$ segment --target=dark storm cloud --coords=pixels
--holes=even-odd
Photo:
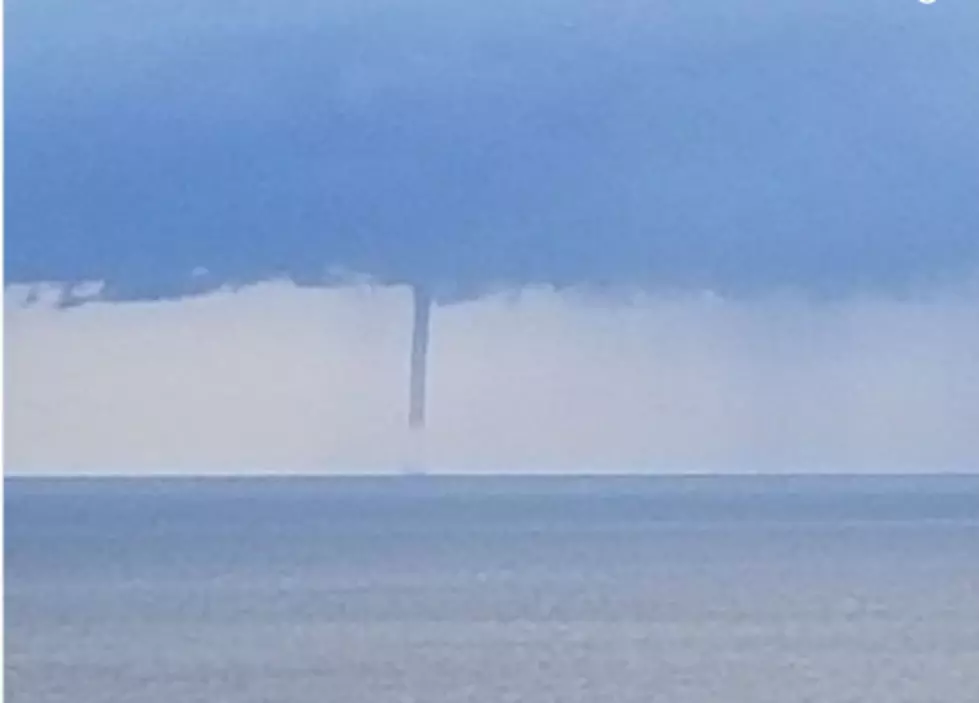
[[[456,295],[503,284],[635,283],[747,292],[787,286],[828,293],[867,287],[895,288],[961,274],[979,261],[979,5],[952,1],[925,7],[915,2],[721,3],[549,2],[488,4],[363,2],[319,7],[314,3],[211,2],[69,3],[64,0],[20,0],[8,9],[7,148],[7,276],[14,280],[107,280],[107,295],[159,297],[284,274],[304,283],[323,282],[329,270],[357,271],[385,281],[424,281]]]

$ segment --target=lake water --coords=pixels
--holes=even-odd
[[[6,480],[6,695],[10,703],[256,701],[363,703],[459,701],[737,703],[974,703],[979,700],[979,478],[435,478],[277,479]]]

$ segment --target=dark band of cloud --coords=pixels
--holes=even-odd
[[[697,3],[514,3],[482,8],[435,2],[408,11],[393,1],[270,9],[259,3],[143,2],[136,11],[117,0],[68,8],[59,0],[37,1],[8,9],[7,275],[11,280],[105,281],[107,297],[164,297],[283,275],[301,283],[324,283],[335,268],[361,272],[383,282],[426,282],[447,295],[463,295],[500,284],[691,286],[738,294],[789,286],[825,293],[871,288],[897,289],[974,270],[979,257],[979,5],[957,2],[925,8],[913,2],[753,4]]]

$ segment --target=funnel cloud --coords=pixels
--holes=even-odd
[[[421,285],[414,285],[412,289],[413,317],[411,350],[410,355],[409,403],[408,422],[411,446],[407,464],[408,471],[422,471],[424,467],[424,437],[426,417],[426,402],[428,355],[432,299],[427,289]]]

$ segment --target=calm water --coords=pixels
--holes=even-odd
[[[952,703],[979,702],[979,478],[794,479],[389,479],[7,480],[6,687],[11,703],[134,701],[442,702],[561,701]]]

